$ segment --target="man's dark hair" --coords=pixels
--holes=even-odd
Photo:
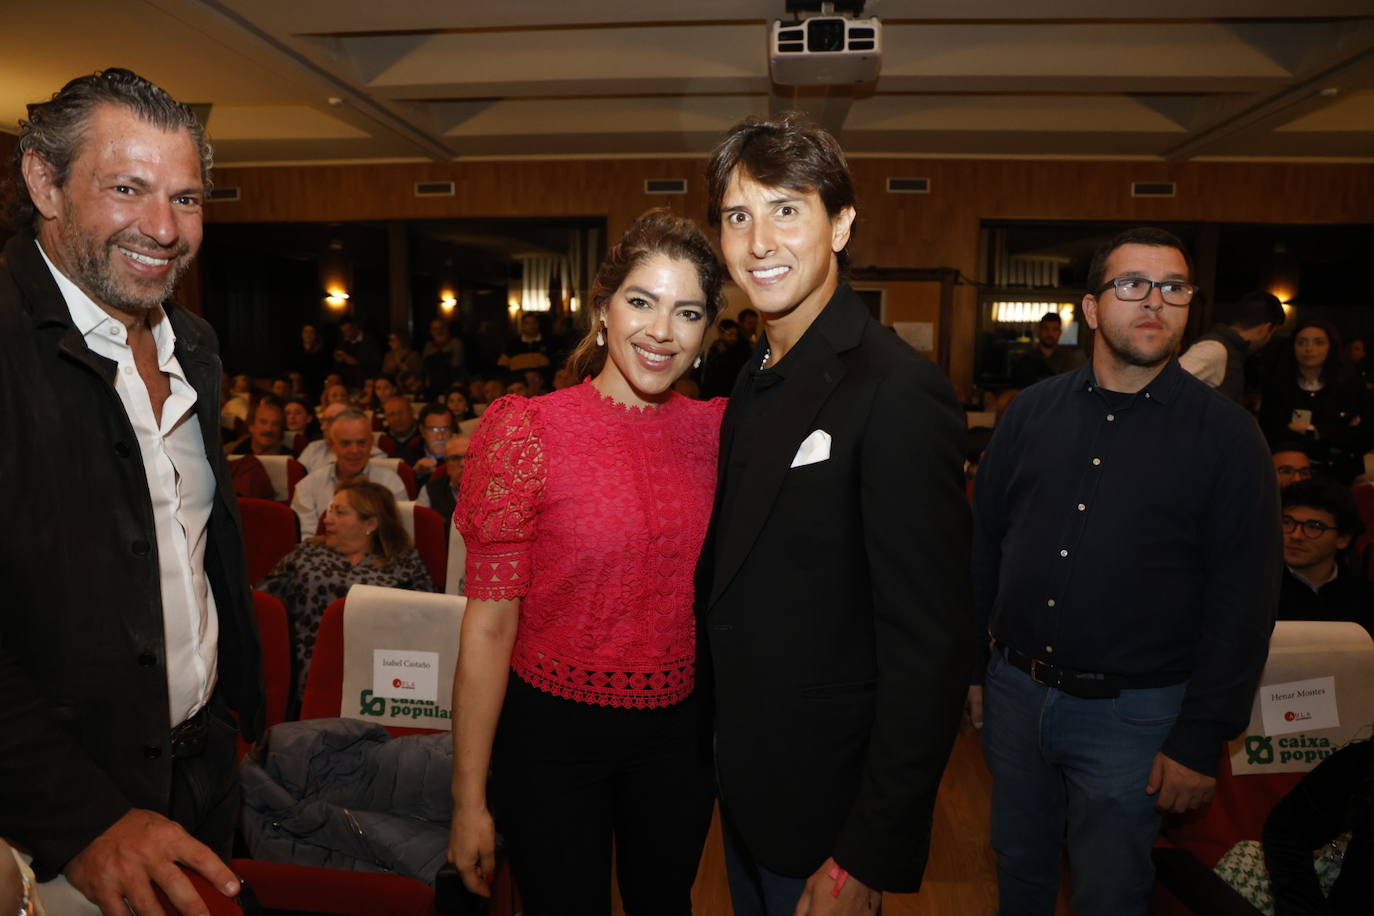
[[[425,422],[430,416],[437,415],[448,416],[451,428],[454,424],[455,420],[451,411],[443,404],[436,402],[432,402],[424,406],[421,410],[419,416],[420,425],[429,425]]]
[[[805,193],[816,191],[832,220],[844,208],[855,204],[854,186],[843,150],[830,134],[798,112],[786,112],[773,121],[752,116],[735,125],[713,151],[707,164],[708,221],[713,228],[720,229],[722,201],[732,174],[737,170],[766,187],[778,187]],[[840,267],[846,267],[847,248],[837,254]],[[850,238],[852,242],[854,229],[851,225]]]
[[[1039,323],[1043,324],[1048,322],[1051,323],[1062,324],[1062,318],[1057,311],[1048,311],[1040,318]]]
[[[1271,450],[1271,455],[1287,452],[1297,452],[1310,456],[1307,445],[1301,441],[1295,440],[1281,440],[1272,445]]]
[[[257,414],[265,407],[274,409],[281,413],[284,420],[284,403],[272,394],[264,394],[259,399],[254,407],[252,414],[253,420],[256,420]]]
[[[19,121],[19,140],[12,157],[9,185],[5,190],[5,220],[16,230],[36,230],[37,213],[22,175],[22,162],[26,153],[32,150],[53,168],[57,186],[64,186],[69,177],[71,165],[80,153],[90,117],[102,105],[121,106],[149,124],[167,131],[187,130],[200,156],[202,182],[207,194],[211,185],[209,175],[213,156],[202,126],[190,107],[172,98],[166,91],[127,69],[111,68],[71,80],[48,101],[27,105],[27,118]]]
[[[735,320],[727,318],[722,318],[718,323],[718,328],[722,332],[739,328],[739,324]]]
[[[756,318],[758,317],[758,313],[753,308],[744,308],[738,314],[739,318],[742,319],[748,316]]]
[[[1193,277],[1194,267],[1192,258],[1179,238],[1166,230],[1153,227],[1136,227],[1122,232],[1097,249],[1090,263],[1087,275],[1087,292],[1096,295],[1106,284],[1108,278],[1104,277],[1107,261],[1113,252],[1124,245],[1133,244],[1155,247],[1174,248],[1182,254],[1186,264],[1189,279]]]
[[[1340,534],[1354,537],[1363,532],[1363,525],[1355,500],[1348,487],[1329,479],[1315,477],[1307,480],[1296,481],[1282,490],[1281,499],[1281,508],[1304,507],[1324,511],[1331,515]]]
[[[1252,291],[1243,296],[1227,310],[1230,325],[1241,330],[1249,330],[1270,322],[1277,328],[1285,322],[1286,316],[1280,301],[1276,296],[1264,291]]]

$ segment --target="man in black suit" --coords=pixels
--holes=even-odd
[[[867,913],[879,904],[882,891],[916,891],[926,862],[935,795],[953,738],[975,643],[967,578],[970,525],[961,476],[962,416],[948,381],[932,366],[874,320],[840,275],[855,215],[852,183],[842,151],[828,134],[793,114],[773,122],[747,121],[735,127],[715,150],[708,168],[709,220],[718,227],[728,271],[764,318],[764,333],[735,385],[722,428],[718,491],[697,581],[698,616],[707,645],[701,664],[714,672],[718,773],[727,834],[730,885],[736,914],[793,914]]]
[[[209,324],[165,300],[198,247],[210,152],[192,110],[130,71],[112,69],[72,81],[50,101],[29,106],[10,177],[8,217],[19,233],[6,244],[0,287],[0,499],[8,514],[0,538],[0,696],[0,833],[31,854],[40,881],[65,876],[42,890],[51,912],[157,913],[153,885],[160,886],[183,915],[207,911],[177,863],[203,874],[225,895],[237,894],[238,884],[221,858],[229,854],[237,816],[236,731],[251,739],[261,725],[261,665],[234,493],[222,451],[218,418],[223,368]]]

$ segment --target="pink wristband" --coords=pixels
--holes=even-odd
[[[835,882],[831,892],[832,896],[838,898],[850,874],[844,869],[837,865],[828,872],[828,876]]]

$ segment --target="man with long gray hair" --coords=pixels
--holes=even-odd
[[[185,915],[207,910],[177,864],[201,873],[227,896],[239,888],[226,864],[237,814],[235,731],[251,739],[261,723],[261,669],[235,499],[219,439],[220,362],[215,334],[202,319],[165,301],[200,244],[211,151],[191,110],[130,70],[111,69],[73,80],[46,102],[29,105],[8,183],[8,216],[18,234],[7,243],[0,278],[0,400],[0,502],[10,514],[0,536],[0,571],[7,590],[0,620],[0,832],[30,852],[40,881],[65,876],[42,892],[53,912],[80,912],[76,892],[103,914],[158,913],[154,885]]]

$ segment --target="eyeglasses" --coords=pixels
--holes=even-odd
[[[1123,276],[1112,280],[1093,293],[1099,295],[1109,288],[1115,287],[1115,296],[1122,301],[1141,301],[1147,299],[1154,288],[1158,288],[1165,304],[1182,307],[1189,306],[1199,289],[1197,285],[1183,281],[1175,280],[1153,281],[1145,277]]]
[[[444,425],[442,426],[429,426],[423,427],[428,431],[435,434],[448,433],[451,431],[452,427],[448,425]]]
[[[1285,465],[1276,466],[1276,473],[1278,477],[1286,479],[1310,479],[1312,476],[1312,471],[1310,467],[1301,467]]]
[[[1281,519],[1282,529],[1285,534],[1293,534],[1300,526],[1306,539],[1316,539],[1322,537],[1326,532],[1337,530],[1336,526],[1326,524],[1314,519],[1299,521],[1291,516],[1284,514]]]

